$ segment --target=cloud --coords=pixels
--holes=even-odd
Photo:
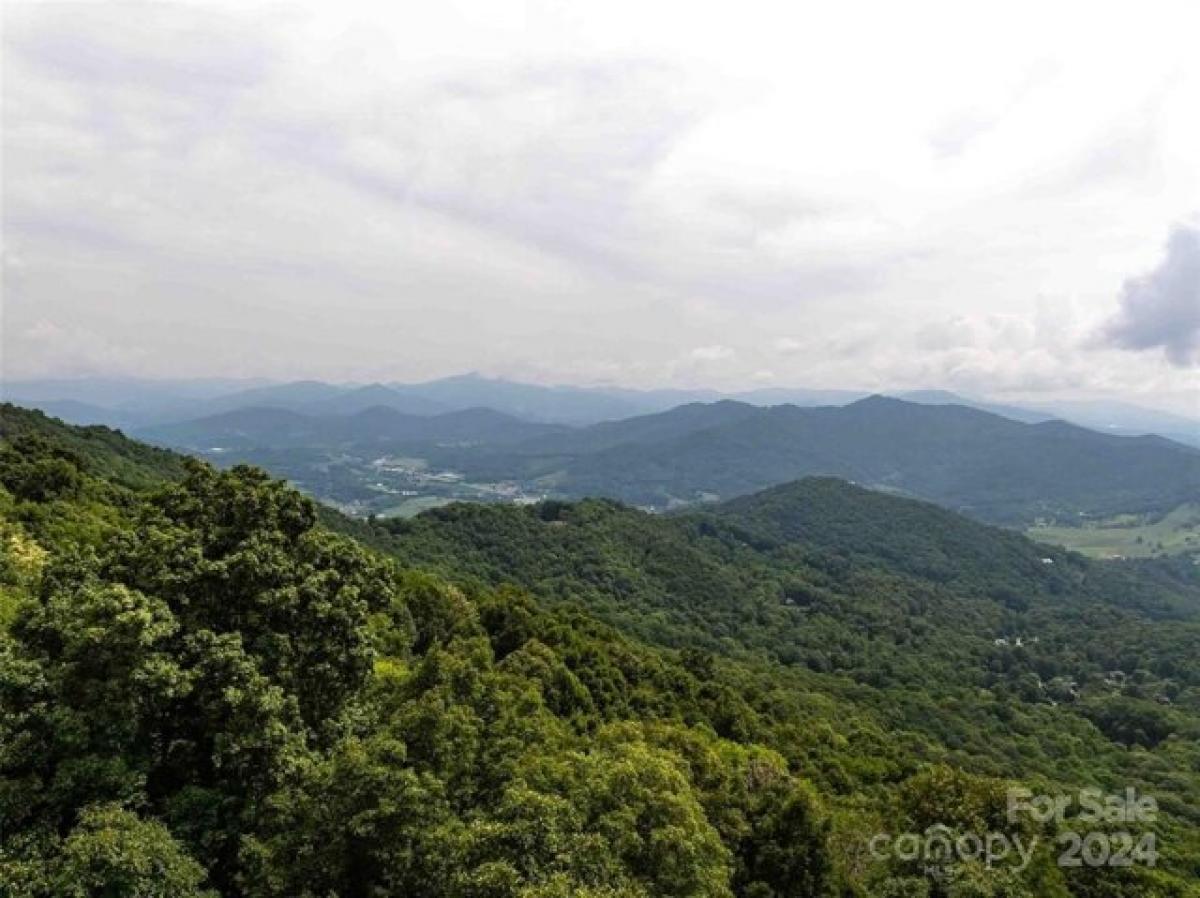
[[[780,337],[775,340],[773,345],[776,351],[782,354],[792,354],[797,353],[804,347],[800,341],[790,337]]]
[[[1126,281],[1121,292],[1119,312],[1102,326],[1096,343],[1134,351],[1161,350],[1173,365],[1185,367],[1200,363],[1200,225],[1181,225],[1173,229],[1168,240],[1165,256],[1156,268],[1145,274]]]
[[[77,4],[72,6],[50,5],[6,12],[6,22],[13,30],[5,41],[7,50],[16,53],[51,79],[125,86],[168,92],[185,90],[189,93],[244,88],[261,83],[268,73],[269,51],[253,17],[225,14],[217,10],[148,4],[138,8],[134,16],[123,17],[122,27],[111,27],[112,9]]]
[[[949,320],[931,322],[919,329],[915,341],[917,348],[925,351],[932,352],[974,346],[979,340],[976,323],[967,316],[957,316]]]
[[[1059,68],[1045,57],[1034,62],[1013,84],[1003,87],[996,96],[980,98],[975,106],[955,111],[938,122],[928,136],[929,146],[939,158],[950,158],[960,156],[983,137],[994,130],[1024,102],[1054,79]]]
[[[647,277],[646,265],[636,257],[641,244],[636,196],[646,178],[701,115],[675,67],[634,57],[532,64],[520,61],[467,68],[443,79],[416,79],[395,98],[374,101],[388,110],[404,108],[404,114],[360,122],[326,121],[315,126],[320,140],[294,139],[285,130],[276,146],[322,173],[384,203],[418,208],[598,271]]]
[[[46,319],[40,319],[21,331],[22,346],[34,347],[33,354],[38,358],[53,358],[61,363],[35,372],[47,376],[86,376],[104,373],[134,373],[145,354],[139,347],[113,342],[103,335],[83,328],[62,325]],[[69,360],[69,364],[62,364],[60,360]]]
[[[695,348],[691,351],[690,355],[693,360],[700,361],[717,361],[729,359],[735,356],[735,351],[727,346],[719,345],[710,345]]]

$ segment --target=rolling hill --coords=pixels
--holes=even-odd
[[[406,396],[420,397],[448,408],[488,407],[523,419],[579,426],[667,409],[686,402],[717,399],[718,395],[711,391],[651,390],[647,391],[530,384],[469,373],[416,384],[390,384],[390,388]]]
[[[704,409],[685,407],[643,419],[593,427],[566,437],[575,454],[566,459],[550,456],[540,461],[540,472],[569,495],[606,495],[639,504],[662,506],[714,496],[727,498],[809,475],[834,475],[876,488],[924,498],[984,520],[1012,523],[1038,518],[1137,512],[1163,513],[1200,495],[1200,451],[1156,437],[1115,437],[1056,421],[1024,423],[963,406],[918,404],[874,396],[843,407],[801,408],[786,405],[762,409],[726,403]],[[540,444],[522,447],[533,460],[543,452]]]
[[[396,449],[417,445],[480,443],[496,447],[543,437],[564,430],[558,426],[526,422],[490,409],[469,409],[430,416],[407,414],[390,407],[378,405],[343,414],[312,415],[281,408],[243,408],[196,420],[144,429],[136,433],[140,437],[159,444],[187,450],[307,449],[329,450],[348,447]]]
[[[30,446],[30,453],[42,452],[49,446],[63,451],[87,465],[97,476],[125,487],[137,488],[177,479],[184,474],[185,459],[178,454],[131,440],[118,431],[102,425],[74,426],[49,416],[38,410],[24,408],[7,403],[0,403],[0,439],[10,444]]]
[[[552,455],[587,455],[627,445],[652,445],[686,437],[696,432],[726,425],[732,425],[757,414],[756,408],[749,404],[728,399],[711,403],[689,403],[661,413],[599,423],[586,428],[565,432],[527,444],[521,448],[532,453]]]

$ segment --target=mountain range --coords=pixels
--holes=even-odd
[[[666,411],[579,427],[528,421],[484,407],[420,416],[377,405],[343,414],[301,412],[282,408],[241,408],[182,423],[143,429],[137,435],[157,444],[236,459],[239,453],[296,477],[295,457],[281,459],[279,451],[318,453],[314,463],[348,454],[368,459],[388,454],[415,456],[479,482],[516,481],[535,492],[566,497],[605,496],[660,510],[733,497],[806,476],[838,476],[876,489],[923,498],[983,520],[1011,524],[1126,514],[1161,514],[1200,497],[1200,451],[1157,436],[1126,437],[1106,434],[1051,419],[1026,423],[979,408],[950,404],[925,404],[875,395],[843,406],[759,406],[732,400],[685,404]]]
[[[419,383],[334,384],[317,381],[274,383],[212,379],[162,381],[106,379],[11,381],[3,385],[3,399],[39,408],[76,424],[101,424],[131,430],[194,419],[248,407],[274,407],[311,414],[348,414],[374,406],[384,406],[409,414],[428,415],[484,407],[532,421],[580,426],[664,411],[679,405],[728,399],[760,406],[789,404],[804,407],[848,404],[871,394],[864,390],[767,388],[726,394],[713,390],[639,390],[601,387],[545,386],[467,374]],[[1058,418],[1108,433],[1130,435],[1153,433],[1200,447],[1200,406],[1193,418],[1117,401],[1065,401],[1014,404],[969,397],[938,389],[889,393],[913,403],[966,405],[1028,423]]]
[[[660,505],[734,496],[808,475],[835,475],[872,487],[925,498],[985,520],[1009,522],[1067,514],[1105,515],[1120,512],[1161,512],[1200,496],[1200,451],[1154,436],[1120,438],[1054,420],[1029,424],[963,406],[918,404],[876,395],[843,407],[800,408],[786,405],[762,408],[731,402],[685,407],[657,415],[609,424],[546,440],[545,452],[525,443],[527,476],[544,476],[570,495],[608,495],[639,504]]]
[[[565,432],[566,426],[525,421],[487,408],[474,408],[431,415],[408,414],[386,405],[373,405],[342,414],[310,414],[277,407],[245,407],[181,423],[146,428],[137,432],[139,436],[156,443],[187,449],[228,450],[306,448],[324,449],[440,445],[483,445],[498,447]]]

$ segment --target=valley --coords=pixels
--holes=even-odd
[[[1026,531],[1027,535],[1038,541],[1066,547],[1092,557],[1114,559],[1177,555],[1200,556],[1200,504],[1186,503],[1160,516],[1142,515],[1119,515],[1095,521],[1084,521],[1071,526],[1048,524],[1035,525]]]
[[[194,450],[193,454],[219,467],[229,467],[236,464],[254,464],[270,471],[321,502],[348,515],[361,518],[398,516],[406,517],[456,501],[527,504],[546,498],[546,492],[537,490],[537,485],[510,481],[472,482],[453,469],[434,466],[422,457],[380,455],[352,447],[334,452],[318,449],[290,449]]]
[[[835,406],[761,405],[730,399],[687,403],[651,413],[581,425],[537,420],[511,413],[528,407],[506,397],[508,412],[479,406],[445,411],[431,399],[381,387],[333,393],[308,385],[222,401],[281,402],[279,406],[246,406],[135,431],[144,440],[199,456],[223,467],[243,462],[259,465],[329,505],[355,517],[410,515],[454,501],[524,504],[546,498],[571,499],[600,495],[660,513],[699,507],[807,476],[835,476],[892,494],[929,500],[983,521],[1024,530],[1042,541],[1079,548],[1096,556],[1194,553],[1198,547],[1180,510],[1200,497],[1200,449],[1153,435],[1117,436],[999,406],[959,404],[946,394],[917,394],[912,401],[875,395]]]

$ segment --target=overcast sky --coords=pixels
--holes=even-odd
[[[942,387],[999,396],[1119,395],[1174,409],[1200,411],[1200,7],[1195,2],[877,3],[440,3],[361,5],[5,4],[3,43],[3,370],[8,379],[89,374],[412,380],[471,370],[544,382],[685,386]]]

